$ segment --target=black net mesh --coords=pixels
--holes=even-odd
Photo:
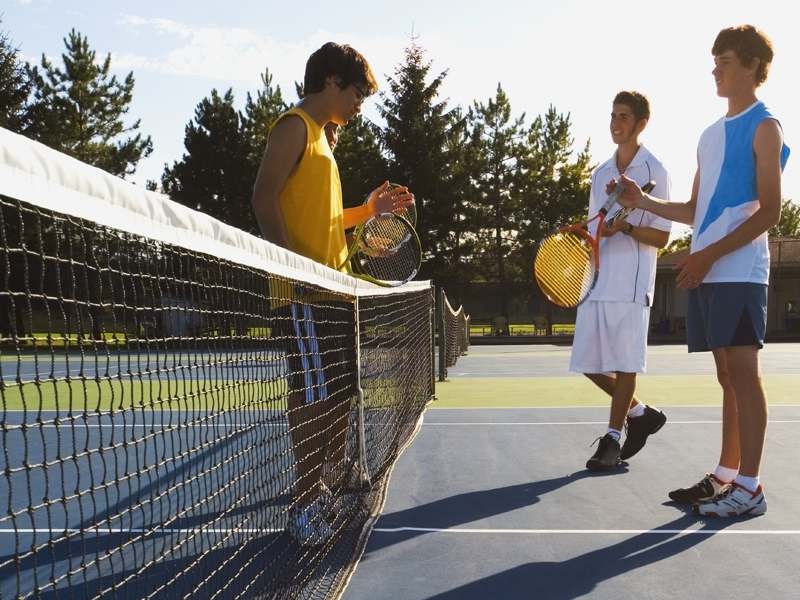
[[[388,472],[401,449],[411,440],[431,393],[431,291],[419,289],[372,297],[340,293],[212,256],[46,210],[0,195],[0,444],[0,598],[323,598],[337,595],[364,543],[372,519],[382,500]]]

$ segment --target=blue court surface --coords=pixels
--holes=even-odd
[[[799,598],[800,583],[800,472],[796,466],[800,450],[800,404],[784,400],[772,406],[761,476],[768,503],[766,515],[747,519],[715,519],[698,517],[667,499],[668,490],[693,484],[717,464],[721,413],[719,406],[661,406],[670,420],[624,468],[604,474],[592,474],[584,469],[594,439],[605,432],[608,407],[508,408],[430,408],[418,436],[396,464],[383,510],[344,596],[345,600],[536,598],[654,599],[754,597],[766,599]],[[474,366],[488,350],[473,348],[449,375],[482,371]]]

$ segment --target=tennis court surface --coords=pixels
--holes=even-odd
[[[582,377],[566,375],[570,348],[550,346],[474,346],[449,372],[449,381],[436,387],[439,400],[426,412],[420,433],[398,462],[391,479],[387,502],[344,597],[348,600],[395,598],[481,599],[486,598],[718,598],[731,597],[796,598],[800,577],[797,568],[800,534],[797,500],[800,488],[795,459],[800,451],[800,409],[796,397],[800,344],[767,345],[762,360],[771,409],[762,478],[770,507],[765,515],[750,519],[716,520],[696,517],[668,501],[667,490],[692,484],[717,463],[720,428],[719,396],[711,385],[688,385],[714,379],[711,356],[687,356],[684,346],[661,346],[649,348],[649,374],[641,377],[641,399],[663,408],[670,420],[623,469],[596,475],[583,469],[594,439],[606,431],[608,404]]]

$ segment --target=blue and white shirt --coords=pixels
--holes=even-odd
[[[691,248],[692,253],[699,251],[728,235],[757,211],[759,207],[756,176],[756,163],[753,144],[757,128],[763,119],[776,119],[761,101],[757,101],[744,111],[732,117],[723,117],[703,132],[698,145],[699,184]],[[768,234],[766,232],[754,240],[717,260],[704,279],[703,283],[732,282],[744,282],[768,284],[769,272]],[[781,153],[781,169],[786,165],[790,149],[784,144]]]

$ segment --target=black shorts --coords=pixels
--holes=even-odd
[[[295,302],[275,310],[273,334],[281,343],[285,353],[288,384],[292,392],[304,392],[306,405],[323,400],[346,401],[356,394],[355,326],[352,303],[327,302],[314,305],[310,303],[303,304]]]

